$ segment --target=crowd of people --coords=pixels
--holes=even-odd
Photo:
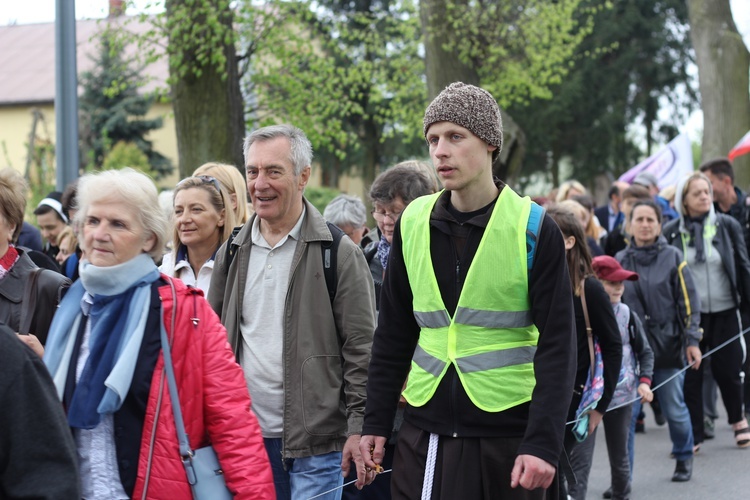
[[[211,446],[229,495],[248,499],[453,499],[585,499],[599,424],[603,423],[612,478],[605,498],[628,499],[634,480],[634,437],[642,421],[642,403],[651,403],[669,426],[676,482],[690,481],[701,442],[714,436],[718,386],[737,447],[750,447],[745,405],[750,390],[742,331],[750,316],[750,203],[735,185],[731,163],[726,158],[709,162],[673,187],[660,191],[657,177],[642,171],[631,185],[614,182],[602,207],[579,181],[569,180],[542,199],[522,196],[492,174],[503,144],[502,118],[495,97],[481,88],[457,82],[445,88],[425,109],[423,131],[432,164],[410,160],[385,169],[368,189],[373,227],[369,228],[366,204],[356,196],[341,194],[321,212],[304,196],[314,158],[306,133],[290,124],[255,129],[244,141],[245,176],[233,165],[206,163],[161,196],[150,177],[129,168],[87,174],[61,192],[49,193],[34,210],[39,230],[23,221],[28,185],[14,169],[0,169],[0,369],[4,373],[0,405],[0,498],[189,498],[195,494],[192,451]]]

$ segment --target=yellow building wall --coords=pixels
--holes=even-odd
[[[11,166],[23,174],[26,168],[30,135],[33,121],[33,109],[38,109],[41,113],[42,119],[38,121],[36,129],[36,137],[38,141],[55,143],[55,114],[53,104],[43,105],[4,106],[0,108],[0,167]],[[170,104],[155,103],[146,115],[147,119],[162,117],[163,123],[162,128],[151,132],[146,138],[152,141],[156,150],[170,159],[175,167],[175,174],[156,182],[161,187],[170,187],[175,185],[178,180],[177,167],[177,145],[174,120]]]
[[[33,109],[39,109],[42,118],[37,122],[36,135],[37,141],[56,143],[54,105],[42,105],[0,106],[0,167],[11,166],[21,173],[25,173],[29,141],[33,119]],[[152,132],[146,137],[153,142],[154,148],[171,160],[175,168],[173,174],[157,181],[158,188],[171,189],[180,180],[177,171],[178,162],[177,143],[173,113],[170,104],[155,103],[145,118],[162,117],[163,127]],[[339,179],[338,189],[343,193],[359,196],[368,207],[367,191],[370,186],[365,186],[361,178],[342,174]],[[321,167],[315,164],[309,184],[315,186],[321,186]],[[54,172],[50,172],[48,177],[53,184],[55,179]]]

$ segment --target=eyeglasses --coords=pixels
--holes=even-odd
[[[188,177],[184,179],[177,184],[177,187],[181,186],[181,185],[194,179],[199,179],[202,184],[210,184],[221,194],[222,190],[221,189],[221,185],[217,179],[213,177],[205,175],[200,175],[198,176]]]
[[[384,222],[387,217],[395,224],[400,216],[402,212],[396,212],[392,213],[384,212],[374,210],[370,213],[376,221],[380,222]]]

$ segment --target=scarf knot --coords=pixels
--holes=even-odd
[[[385,271],[387,264],[388,259],[391,245],[389,244],[384,235],[382,235],[380,240],[378,244],[377,251],[377,256],[381,263],[383,270]]]
[[[73,285],[63,300],[50,328],[48,343],[44,358],[62,400],[71,361],[76,362],[73,358],[73,350],[82,322],[90,321],[89,356],[74,390],[68,406],[68,421],[71,428],[92,429],[98,425],[103,414],[113,413],[121,407],[129,389],[143,336],[151,300],[151,286],[160,276],[152,259],[147,254],[142,254],[125,263],[109,267],[98,267],[85,260],[80,263],[80,280]],[[87,316],[82,309],[82,300],[86,294],[91,297],[92,305]]]
[[[695,248],[696,254],[695,258],[697,263],[702,263],[706,261],[705,251],[704,232],[705,223],[708,213],[695,217],[685,216],[685,225],[689,232],[690,238],[688,245]]]

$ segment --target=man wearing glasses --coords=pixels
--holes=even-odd
[[[424,117],[424,132],[433,164],[446,190],[412,201],[395,224],[368,374],[366,412],[360,449],[367,467],[374,468],[381,462],[404,379],[408,381],[402,395],[408,401],[394,456],[391,486],[393,498],[541,499],[557,495],[556,468],[561,452],[565,420],[572,394],[575,365],[575,340],[572,298],[562,235],[553,221],[493,176],[492,166],[502,148],[502,127],[499,107],[493,97],[483,89],[458,82],[450,85],[429,104]],[[527,235],[531,213],[536,214],[534,254],[529,255]]]

